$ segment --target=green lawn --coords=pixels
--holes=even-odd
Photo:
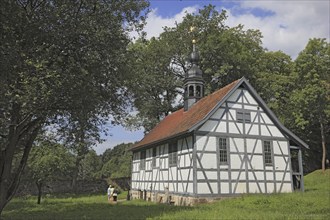
[[[330,169],[324,174],[320,171],[316,171],[310,174],[305,177],[305,193],[272,194],[273,195],[246,195],[242,197],[220,201],[210,204],[205,204],[193,207],[179,207],[166,205],[162,205],[138,200],[130,201],[121,201],[116,204],[109,204],[105,195],[50,197],[42,199],[42,204],[36,205],[36,197],[26,198],[16,198],[11,201],[5,209],[1,217],[6,220],[9,219],[147,219],[248,219],[330,219]],[[125,199],[127,194],[125,192],[119,195],[119,199]]]

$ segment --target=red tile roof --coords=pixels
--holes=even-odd
[[[185,133],[196,124],[206,117],[213,109],[225,96],[240,80],[237,80],[233,82],[209,95],[203,98],[196,103],[187,111],[182,108],[175,112],[167,116],[147,134],[145,136],[143,139],[132,147],[131,150],[133,150],[147,146],[170,138]]]

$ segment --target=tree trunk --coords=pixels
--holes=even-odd
[[[37,204],[40,204],[41,203],[42,189],[42,182],[38,181],[36,181],[36,183],[38,190],[38,197]]]
[[[322,120],[320,118],[320,125],[321,133],[322,149],[322,171],[325,172],[326,166],[326,144],[325,139],[324,128]]]
[[[4,145],[0,146],[0,189],[0,215],[5,207],[15,194],[19,184],[21,176],[26,164],[33,143],[35,139],[41,128],[41,118],[32,119],[32,115],[28,115],[22,118],[19,113],[20,109],[19,105],[13,104],[13,109],[11,112],[10,125],[8,130],[8,135],[5,139]],[[23,149],[23,154],[20,159],[18,167],[14,170],[13,164],[13,160],[16,154],[18,149]],[[23,120],[18,120],[21,118]]]
[[[72,189],[74,193],[77,193],[77,182],[79,171],[80,163],[82,159],[82,157],[78,155],[75,162],[75,168],[73,172],[72,181]]]

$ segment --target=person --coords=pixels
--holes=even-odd
[[[107,190],[108,199],[109,203],[113,194],[113,190],[114,190],[113,186],[109,185],[108,189]]]
[[[118,193],[117,189],[114,189],[113,192],[113,201],[116,202],[117,202],[117,194],[118,196],[117,192]]]

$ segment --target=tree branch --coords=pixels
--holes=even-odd
[[[37,126],[32,132],[25,146],[23,155],[21,159],[20,164],[16,172],[15,173],[14,178],[11,182],[8,189],[6,198],[8,202],[9,201],[10,201],[15,194],[19,184],[22,173],[26,165],[27,160],[34,141],[36,138],[41,128],[41,126]]]

